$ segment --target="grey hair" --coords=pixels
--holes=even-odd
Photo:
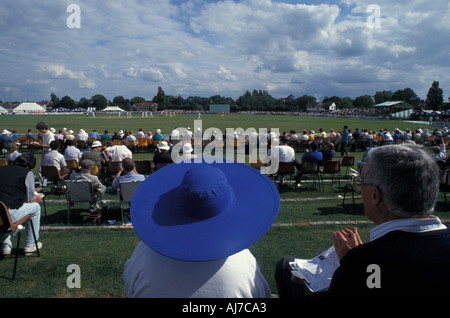
[[[422,147],[414,144],[399,144],[378,147],[373,149],[369,152],[368,158],[363,171],[364,179],[364,183],[377,186],[380,190],[387,207],[391,212],[400,217],[424,217],[432,214],[436,201],[439,190],[439,179],[440,173],[438,165],[432,160],[431,156],[422,149]]]
[[[93,161],[89,159],[86,159],[81,162],[81,170],[86,171],[92,171],[95,165],[94,161]]]

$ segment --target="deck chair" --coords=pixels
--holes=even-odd
[[[15,280],[17,265],[19,251],[19,247],[22,229],[23,229],[22,225],[28,222],[32,228],[32,230],[36,247],[36,251],[38,258],[40,255],[38,245],[34,228],[32,220],[29,215],[24,216],[24,217],[15,223],[13,223],[9,210],[4,203],[0,201],[0,233],[12,233],[12,235],[17,235],[17,240],[15,252],[15,257],[13,273],[12,280]]]
[[[122,222],[125,223],[124,216],[124,204],[131,204],[131,201],[134,194],[137,189],[143,181],[123,181],[119,183],[119,187],[117,191],[119,197],[120,203]]]
[[[70,225],[70,216],[71,208],[77,203],[85,203],[89,204],[90,212],[95,211],[97,205],[101,199],[101,193],[95,194],[90,181],[81,179],[82,180],[65,180],[64,182],[67,190],[65,194],[66,198],[68,214],[67,215],[67,221]]]

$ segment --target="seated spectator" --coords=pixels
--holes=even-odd
[[[160,164],[173,163],[173,161],[170,152],[170,147],[166,141],[162,141],[157,147],[157,152],[154,154],[153,161],[155,165],[156,166]]]
[[[66,142],[71,140],[75,140],[76,139],[74,135],[74,131],[73,130],[69,130],[67,134],[65,136],[65,140]]]
[[[319,152],[321,152],[323,157],[322,161],[331,160],[334,158],[335,154],[334,144],[332,143],[327,143],[324,148],[320,149]]]
[[[143,138],[145,137],[145,133],[144,133],[142,128],[139,128],[138,132],[136,134],[136,138]]]
[[[35,178],[32,170],[36,165],[36,160],[33,154],[27,153],[20,156],[15,159],[13,165],[8,165],[0,167],[0,199],[8,208],[13,222],[17,222],[25,216],[30,214],[37,240],[39,239],[41,212],[40,202],[42,201],[42,196],[36,195],[35,188]],[[27,222],[25,233],[25,244],[24,249],[25,255],[36,251],[33,233],[30,224]],[[2,242],[1,251],[2,255],[7,255],[11,254],[12,243],[10,234],[0,234],[0,242]],[[38,249],[42,248],[42,243],[38,241]]]
[[[87,180],[91,182],[92,187],[94,191],[94,193],[103,195],[106,191],[106,187],[101,183],[97,176],[91,174],[91,173],[94,168],[95,164],[92,160],[86,159],[81,162],[81,172],[79,173],[73,173],[70,175],[70,179],[73,180]]]
[[[77,140],[82,140],[87,142],[87,141],[89,137],[89,136],[84,129],[80,129],[79,132],[78,137],[77,135]]]
[[[41,165],[46,166],[56,166],[58,169],[61,175],[70,173],[70,169],[67,166],[67,164],[64,157],[59,151],[59,143],[55,140],[54,140],[50,142],[50,151],[46,154],[42,160],[42,161]],[[56,180],[54,180],[55,184]]]
[[[118,133],[117,131],[114,131],[114,133],[112,137],[111,136],[111,140],[122,140],[122,138]]]
[[[105,130],[103,135],[101,137],[101,141],[105,140],[107,141],[111,140],[109,134],[108,135],[108,130]]]
[[[439,191],[439,169],[428,153],[419,146],[410,143],[378,147],[371,150],[361,173],[361,192],[364,204],[364,214],[377,225],[370,231],[370,243],[363,243],[356,228],[333,232],[332,239],[340,265],[333,274],[328,291],[312,294],[316,296],[345,297],[349,299],[365,297],[398,297],[415,298],[419,296],[426,297],[448,297],[449,292],[441,287],[450,285],[450,231],[433,213]],[[276,278],[280,297],[309,297],[302,285],[293,283],[287,265],[290,261],[288,257],[277,265]],[[370,269],[374,264],[378,269]]]
[[[135,144],[136,146],[136,137],[134,136],[132,131],[130,130],[128,133],[127,137],[125,138],[128,140],[129,144],[134,146]]]
[[[6,149],[10,149],[11,145],[15,143],[11,137],[9,131],[5,129],[6,130],[3,130],[1,135],[0,136],[0,142],[3,142],[3,147]]]
[[[10,151],[11,151],[7,156],[6,160],[8,165],[9,165],[13,164],[14,160],[19,156],[22,154],[19,152],[18,151],[19,147],[17,144],[13,144],[12,146],[11,144]]]
[[[35,136],[33,136],[32,131],[32,129],[28,129],[26,135],[24,136],[28,139],[34,140],[35,138]]]
[[[64,152],[64,156],[66,160],[75,160],[79,161],[80,158],[81,160],[82,155],[81,151],[76,147],[76,142],[75,140],[71,140],[66,144],[68,145]]]
[[[320,152],[316,150],[318,150],[318,146],[316,142],[311,142],[306,150],[306,152],[302,155],[301,160],[301,164],[297,164],[298,173],[296,177],[296,179],[297,187],[301,187],[301,181],[302,175],[301,168],[304,162],[310,162],[317,163],[318,168],[323,159],[323,154]]]
[[[439,137],[439,142],[440,144],[433,147],[433,152],[432,159],[437,162],[444,163],[446,162],[446,149],[444,141],[442,136]]]
[[[89,136],[89,137],[94,139],[96,140],[100,140],[100,136],[98,132],[97,133],[96,129],[94,129]]]
[[[255,258],[247,248],[259,239],[270,227],[278,214],[279,206],[279,194],[272,182],[264,174],[257,174],[245,164],[231,163],[216,164],[183,163],[166,166],[166,174],[151,174],[134,194],[131,214],[135,231],[141,239],[129,260],[125,263],[123,275],[126,295],[131,298],[233,298],[270,297],[271,292]],[[242,186],[251,185],[255,190],[243,193]]]
[[[118,171],[120,165],[122,161],[126,158],[132,158],[132,152],[128,149],[127,144],[128,146],[128,142],[126,139],[122,139],[121,144],[122,145],[115,145],[107,147],[104,151],[110,162],[110,167],[112,171]]]
[[[54,135],[54,139],[59,141],[63,143],[65,138],[65,134],[64,136],[63,131],[61,128],[58,132],[59,133]]]
[[[163,139],[163,134],[162,136],[161,131],[160,129],[156,129],[155,134],[153,136],[153,140],[155,141],[159,141]]]
[[[279,145],[273,146],[269,149],[268,154],[269,157],[276,157],[279,163],[280,162],[294,162],[295,160],[295,153],[294,149],[290,146],[288,144],[288,140],[286,136],[280,136],[279,141]],[[284,183],[284,176],[279,174],[278,177],[279,184],[281,187]]]
[[[13,129],[10,136],[13,140],[18,140],[19,138],[18,133],[17,135],[17,130]]]
[[[106,161],[105,159],[102,155],[102,143],[99,141],[94,141],[91,146],[91,150],[86,151],[82,153],[81,161],[87,159],[92,160],[95,164],[96,165],[100,167],[104,167],[106,165]]]
[[[197,158],[197,155],[193,153],[194,150],[190,142],[184,142],[182,146],[182,153],[181,157],[179,154],[173,152],[171,153],[172,159],[175,162],[185,161],[189,161],[193,158]]]
[[[129,158],[125,158],[122,162],[122,164],[119,169],[119,171],[115,178],[113,179],[112,184],[112,188],[114,189],[118,189],[121,181],[143,181],[145,180],[145,176],[137,173],[133,159]]]

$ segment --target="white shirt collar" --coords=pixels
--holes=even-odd
[[[371,230],[370,235],[370,242],[392,231],[398,230],[417,233],[425,232],[434,230],[445,229],[447,228],[441,221],[437,216],[432,216],[428,218],[417,218],[399,219],[386,222],[376,226]]]

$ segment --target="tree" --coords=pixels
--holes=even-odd
[[[91,97],[91,104],[93,108],[94,106],[97,110],[101,110],[107,107],[108,102],[105,96],[101,95],[102,94],[98,94]]]
[[[356,97],[352,102],[354,107],[359,108],[368,108],[373,106],[374,104],[374,102],[371,96],[369,95],[361,95],[363,96]]]
[[[432,85],[429,90],[427,94],[426,103],[434,110],[440,110],[443,103],[443,91],[439,86],[439,82],[437,81],[433,81]]]
[[[317,101],[316,97],[307,95],[303,95],[303,96],[296,98],[295,101],[301,111],[306,111],[308,104],[315,104]]]
[[[138,96],[134,97],[130,100],[131,105],[139,103],[145,102],[145,98]]]
[[[420,99],[416,94],[411,88],[406,88],[402,90],[397,90],[392,96],[392,101],[403,101],[408,103],[415,107],[420,103]]]
[[[393,94],[392,91],[388,91],[385,90],[381,91],[377,91],[374,96],[373,95],[376,104],[382,103],[387,101],[391,101],[392,99]]]
[[[51,93],[51,98],[50,105],[52,108],[56,108],[58,107],[57,104],[58,104],[60,100],[56,95],[57,94]]]
[[[130,101],[122,96],[117,96],[113,98],[113,103],[119,107],[127,111],[130,110],[131,106]]]
[[[79,100],[81,101],[79,101],[77,106],[87,109],[89,107],[91,107],[91,101],[87,99],[84,97]]]
[[[165,109],[166,108],[165,106],[166,96],[164,91],[159,85],[157,95],[153,97],[153,102],[158,103],[158,104],[161,109]]]
[[[57,103],[57,108],[62,107],[62,108],[73,109],[75,108],[75,102],[71,97],[66,95]]]

